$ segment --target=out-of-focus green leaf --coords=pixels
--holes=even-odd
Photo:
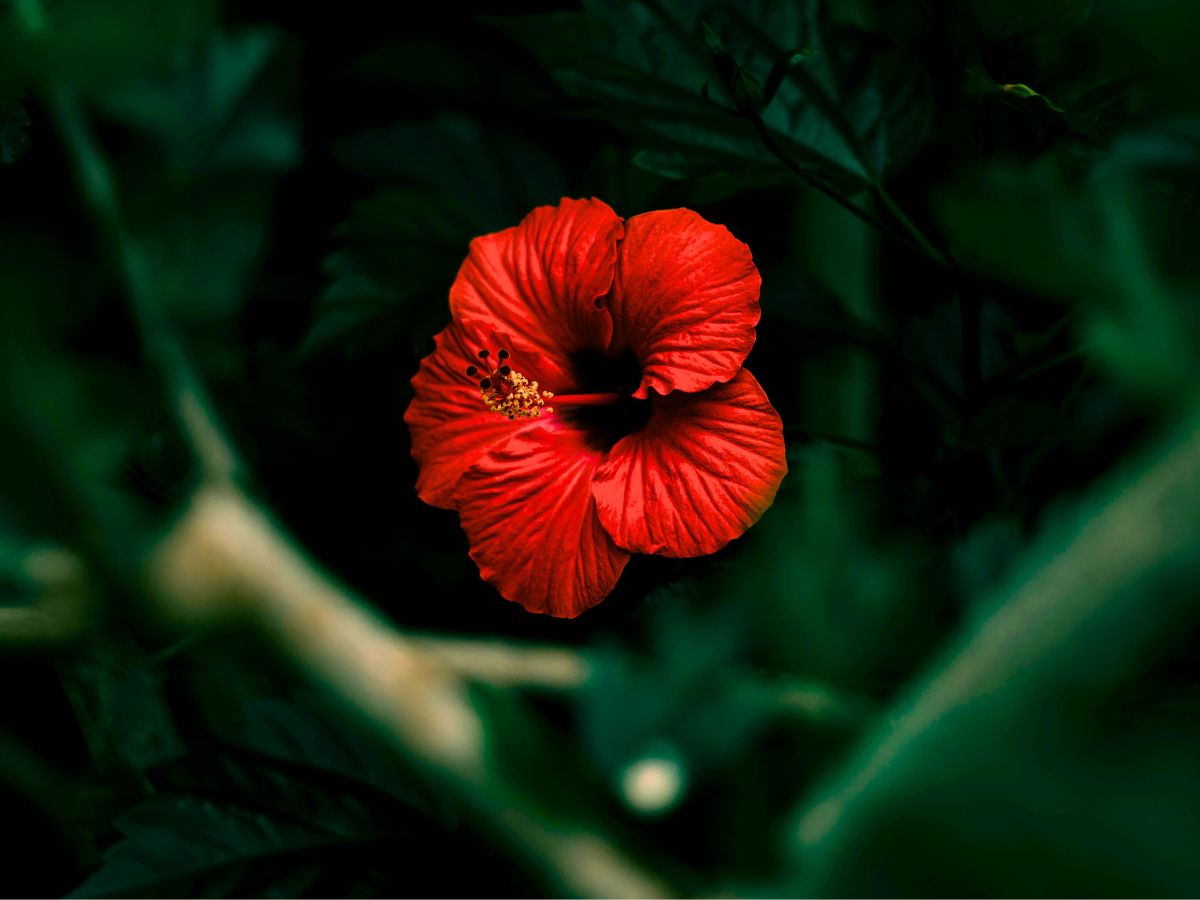
[[[61,663],[60,670],[65,690],[83,730],[84,737],[96,765],[104,771],[115,765],[128,767],[139,773],[182,752],[183,746],[175,729],[164,691],[163,673],[127,634],[109,633]]]
[[[4,502],[0,500],[0,607],[25,605],[34,602],[38,597],[42,589],[31,576],[27,562],[36,545],[20,532]]]
[[[0,58],[8,69],[34,81],[82,90],[98,97],[119,81],[142,76],[169,62],[210,32],[216,18],[213,0],[180,0],[165,4],[150,0],[64,0],[55,3],[9,4],[21,8],[21,17],[28,18],[31,7],[42,24],[32,35],[12,21],[17,10],[6,9],[4,27],[0,27]]]
[[[988,614],[972,624],[826,786],[804,804],[793,837],[801,880],[815,895],[924,894],[933,889],[971,896],[1110,892],[1114,895],[1171,895],[1188,892],[1200,876],[1195,857],[1188,850],[1200,837],[1194,810],[1200,799],[1200,780],[1192,764],[1200,742],[1194,718],[1166,714],[1175,689],[1161,682],[1148,694],[1133,687],[1165,655],[1190,652],[1185,642],[1198,620],[1200,448],[1193,409],[1170,440],[1132,474],[1121,472],[1068,515],[1061,515],[981,611]]]
[[[912,577],[920,557],[911,549],[881,547],[869,536],[861,497],[853,490],[846,466],[830,448],[818,445],[789,451],[789,474],[774,505],[747,540],[735,564],[713,590],[750,611],[755,642],[772,665],[780,670],[833,683],[869,686],[902,666],[928,642],[935,606],[916,595]]]
[[[0,99],[0,165],[13,163],[28,150],[29,140],[27,129],[30,124],[29,117],[21,103],[15,102],[5,107]]]
[[[262,29],[216,36],[176,61],[165,76],[154,80],[142,78],[114,88],[99,98],[105,113],[150,134],[163,145],[171,167],[178,176],[208,171],[287,168],[295,164],[300,153],[295,121],[279,107],[278,98],[264,88],[269,66],[277,50],[277,34]]]
[[[211,339],[213,323],[225,324],[246,298],[248,277],[262,252],[274,177],[299,161],[299,125],[288,106],[288,84],[277,76],[289,68],[281,63],[278,36],[268,31],[252,30],[230,35],[216,35],[179,57],[155,78],[145,77],[118,85],[104,95],[99,104],[110,117],[151,138],[150,152],[119,172],[125,218],[141,250],[154,299],[165,316],[183,331]]]
[[[765,169],[785,178],[785,170],[747,120],[738,117],[739,83],[765,102],[760,86],[769,78],[774,92],[762,116],[772,140],[796,163],[854,187],[879,182],[909,158],[924,138],[930,115],[927,79],[918,62],[862,33],[829,24],[818,3],[696,6],[684,3],[618,3],[592,0],[582,13],[493,20],[496,24],[535,53],[567,93],[596,107],[607,120],[631,133],[651,150],[638,161],[671,178],[695,171],[754,173]],[[704,28],[719,41],[736,77],[725,78],[704,37]],[[679,155],[689,160],[686,169],[673,160]],[[783,60],[785,75],[771,79]]]
[[[726,761],[740,751],[776,710],[746,702],[733,677],[746,635],[744,622],[735,606],[706,612],[695,608],[695,590],[661,590],[652,601],[656,606],[650,658],[642,659],[613,646],[595,656],[594,672],[578,702],[580,729],[588,752],[601,769],[614,778],[639,759],[671,748],[684,772],[701,772]]]
[[[1094,353],[1134,387],[1164,399],[1186,400],[1180,391],[1200,382],[1200,320],[1185,284],[1165,271],[1158,240],[1167,234],[1163,224],[1180,213],[1171,209],[1172,199],[1149,195],[1130,179],[1120,155],[1109,165],[1098,167],[1083,179],[1070,180],[1052,158],[1025,168],[1003,167],[982,170],[941,196],[942,218],[960,253],[975,267],[1026,289],[1081,304],[1087,313],[1088,343]]]
[[[1178,75],[1196,85],[1196,79],[1194,63],[1195,47],[1200,37],[1200,8],[1184,0],[1104,0],[1102,10],[1117,21],[1128,39],[1143,42],[1164,60],[1184,63]]]
[[[226,319],[246,300],[248,277],[263,250],[264,230],[270,206],[266,185],[238,178],[230,182],[205,180],[174,192],[172,209],[164,209],[165,194],[135,196],[130,204],[130,227],[143,249],[158,305],[183,330]]]
[[[1162,120],[1153,127],[1146,127],[1126,133],[1114,143],[1111,152],[1112,162],[1117,166],[1139,172],[1158,173],[1180,173],[1189,174],[1200,171],[1200,117],[1192,116]]]
[[[34,232],[10,229],[0,236],[0,289],[6,300],[0,307],[0,430],[5,434],[0,469],[0,507],[15,529],[33,540],[64,544],[85,554],[112,540],[107,550],[120,553],[122,560],[139,549],[137,539],[121,530],[131,524],[124,498],[114,490],[132,424],[145,405],[146,398],[130,390],[129,370],[81,349],[71,355],[71,366],[61,364],[72,334],[85,326],[94,308],[97,271],[88,259],[76,259],[72,265],[52,239]]]

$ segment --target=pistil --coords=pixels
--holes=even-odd
[[[611,392],[609,393],[562,394],[552,395],[555,406],[606,406],[618,404],[621,400],[621,394]]]

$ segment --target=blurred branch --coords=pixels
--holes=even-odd
[[[68,644],[80,637],[89,629],[93,619],[92,603],[82,563],[75,555],[59,548],[43,548],[29,553],[23,561],[24,574],[39,595],[32,605],[0,607],[0,647],[34,649]]]
[[[848,761],[839,776],[800,811],[795,837],[800,847],[826,846],[854,826],[903,776],[906,767],[945,750],[937,741],[954,743],[950,721],[965,729],[981,721],[1003,721],[998,704],[1022,702],[1039,709],[1059,702],[1057,691],[1078,700],[1085,686],[1100,696],[1145,658],[1151,645],[1196,615],[1196,584],[1200,583],[1200,554],[1197,550],[1197,524],[1200,520],[1200,424],[1193,413],[1180,434],[1134,476],[1122,472],[1080,509],[1078,524],[1065,534],[1053,535],[1029,558],[1024,580],[996,604],[996,611],[963,639],[877,733]],[[1156,604],[1154,617],[1143,614],[1148,597]],[[1097,646],[1110,648],[1101,660],[1091,660]],[[1079,658],[1073,667],[1062,662],[1069,653]]]
[[[523,810],[526,805],[489,765],[486,725],[470,701],[466,682],[446,661],[453,658],[480,673],[513,683],[512,656],[502,650],[481,654],[478,645],[465,647],[409,640],[369,614],[357,600],[312,567],[259,510],[233,488],[204,486],[150,559],[147,574],[149,589],[164,614],[192,627],[233,619],[248,624],[306,677],[365,716],[404,753],[455,791],[459,799],[548,879],[568,892],[585,896],[663,896],[667,888],[592,830],[564,823],[540,821]],[[562,680],[576,671],[569,656],[543,653],[525,673]]]
[[[582,686],[591,675],[592,667],[584,654],[565,648],[524,645],[495,641],[461,639],[446,637],[421,636],[412,638],[413,646],[464,678],[500,687],[527,687],[554,690],[568,690]]]
[[[868,721],[876,712],[875,704],[864,697],[816,683],[789,679],[766,682],[766,687],[780,708],[812,724],[853,726]]]
[[[421,635],[409,639],[415,648],[435,659],[464,679],[494,686],[555,691],[568,691],[584,687],[593,675],[593,665],[585,653],[567,648],[540,646],[507,642]],[[735,672],[729,675],[735,689],[786,714],[816,725],[858,724],[873,714],[875,706],[866,698],[819,683],[775,676],[760,672]]]

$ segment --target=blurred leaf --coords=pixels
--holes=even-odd
[[[979,605],[990,599],[994,586],[1005,581],[1011,568],[1019,558],[1024,545],[1024,536],[1016,522],[1011,519],[998,517],[977,525],[968,536],[954,546],[952,561],[956,581],[961,593],[974,607],[968,614],[980,615]]]
[[[15,102],[6,107],[0,100],[0,165],[12,163],[19,159],[28,150],[28,139],[27,128],[31,123],[22,103]]]
[[[37,545],[20,532],[4,502],[0,500],[0,606],[17,606],[30,604],[37,600],[42,591],[42,586],[32,577],[27,564],[31,553],[37,549]]]
[[[10,519],[13,527],[32,539],[64,545],[88,555],[102,550],[114,554],[113,565],[120,565],[141,548],[125,498],[114,491],[134,420],[147,399],[132,390],[129,371],[70,341],[73,331],[89,324],[85,312],[93,300],[95,271],[85,258],[70,266],[52,240],[33,231],[9,232],[0,239],[0,289],[7,300],[0,307],[0,431],[5,435],[0,472],[0,513]],[[74,346],[70,366],[62,363],[67,348]]]
[[[558,202],[566,189],[558,165],[538,149],[505,134],[485,131],[476,121],[446,113],[431,122],[403,124],[349,138],[339,145],[339,154],[350,167],[389,183],[355,206],[350,218],[336,232],[345,246],[328,257],[325,266],[331,278],[304,346],[306,353],[340,342],[345,349],[368,335],[380,344],[407,330],[417,352],[448,317],[444,298],[473,237],[518,224],[536,205]]]
[[[295,120],[279,108],[278,97],[264,89],[268,68],[277,51],[278,37],[273,32],[257,29],[234,34],[213,36],[205,45],[195,47],[173,64],[168,74],[155,80],[139,79],[106,92],[100,99],[102,108],[109,115],[146,132],[162,143],[170,166],[178,176],[208,171],[257,169],[272,170],[288,168],[296,163],[300,154]]]
[[[1191,116],[1159,120],[1153,125],[1128,132],[1115,142],[1111,150],[1111,159],[1116,166],[1137,171],[1194,173],[1200,170],[1200,117]]]
[[[61,0],[43,5],[45,25],[34,37],[24,36],[18,28],[0,28],[0,60],[13,71],[38,82],[73,88],[101,97],[116,82],[144,75],[165,64],[209,33],[215,19],[215,4],[210,0],[178,0],[165,4],[150,0]]]
[[[1199,382],[1200,319],[1184,285],[1178,284],[1162,269],[1166,223],[1179,214],[1172,209],[1173,198],[1151,197],[1132,180],[1119,155],[1108,164],[1096,168],[1082,180],[1069,180],[1052,158],[1026,168],[994,167],[977,172],[941,195],[940,211],[957,249],[975,267],[1026,289],[1082,304],[1088,315],[1089,343],[1094,353],[1135,388],[1163,399],[1187,399],[1180,391]]]
[[[729,676],[743,649],[746,632],[737,607],[728,606],[706,611],[696,608],[697,587],[661,590],[650,601],[657,607],[652,625],[650,656],[642,659],[614,646],[594,655],[593,673],[578,700],[579,729],[587,749],[600,768],[615,779],[627,766],[665,746],[676,752],[685,771],[702,772],[731,759],[778,710],[763,704],[748,703]]]
[[[862,33],[828,24],[816,2],[788,5],[760,2],[745,8],[719,4],[705,10],[683,3],[617,3],[592,0],[582,13],[491,20],[538,56],[559,84],[576,99],[595,104],[607,120],[637,137],[652,152],[639,157],[639,163],[670,177],[700,171],[714,174],[731,170],[752,175],[765,169],[784,179],[785,171],[748,122],[737,117],[739,95],[755,110],[765,99],[760,85],[769,79],[773,92],[762,118],[772,138],[792,160],[851,186],[877,183],[909,159],[924,139],[930,113],[927,79],[916,61]],[[724,75],[709,52],[718,40],[729,69]],[[687,169],[674,160],[677,154],[687,158]],[[704,28],[714,37],[706,42]]]
[[[1093,0],[970,0],[970,4],[977,18],[981,31],[987,40],[996,41],[1028,35],[1035,32],[1054,29],[1068,28],[1086,21],[1092,12]]]
[[[1099,237],[1097,224],[1087,209],[1074,203],[1062,176],[1049,161],[1028,168],[996,167],[978,173],[942,195],[942,219],[959,252],[981,271],[1013,280],[1018,286],[1063,299],[1072,299],[1103,288],[1107,273],[1093,264],[1109,265],[1104,256],[1093,255]]]
[[[187,329],[226,319],[246,301],[249,275],[262,254],[270,205],[268,185],[243,178],[216,181],[206,179],[170,193],[148,193],[133,197],[128,205],[131,229],[143,250],[158,304],[177,326]]]
[[[1040,399],[1025,400],[1009,395],[1001,395],[984,404],[978,413],[972,417],[966,432],[962,437],[961,445],[968,448],[995,449],[1042,441],[1050,441],[1068,432],[1069,424],[1063,413],[1052,404]]]
[[[914,576],[920,556],[910,547],[881,547],[869,534],[861,488],[847,475],[850,465],[830,449],[819,444],[789,451],[789,474],[772,508],[751,533],[734,567],[715,584],[713,592],[745,606],[751,613],[755,642],[775,669],[836,684],[871,686],[920,654],[927,643],[937,606],[916,594]]]
[[[165,694],[163,673],[129,636],[118,632],[108,632],[102,638],[90,642],[85,649],[60,663],[60,674],[94,762],[102,772],[116,766],[125,766],[139,773],[182,752],[183,746],[176,731]]]
[[[793,840],[806,889],[818,895],[951,893],[971,896],[1053,894],[1171,895],[1188,892],[1200,876],[1195,857],[1187,851],[1200,837],[1194,810],[1200,799],[1200,780],[1193,764],[1200,740],[1194,716],[1173,721],[1154,703],[1154,693],[1172,695],[1171,685],[1149,686],[1150,698],[1133,688],[1165,656],[1186,652],[1198,617],[1200,454],[1193,409],[1172,438],[1133,471],[1117,473],[1069,513],[1046,525],[1042,537],[980,612],[989,614],[969,626],[871,736],[803,806]]]
[[[1102,8],[1106,14],[1113,17],[1127,40],[1143,42],[1165,60],[1183,63],[1178,75],[1196,84],[1196,77],[1194,64],[1195,47],[1200,38],[1200,9],[1194,4],[1177,0],[1104,0]]]
[[[108,115],[151,138],[153,145],[145,156],[133,155],[119,173],[126,223],[138,242],[161,313],[193,338],[207,338],[211,346],[217,340],[209,329],[219,322],[222,337],[229,317],[246,299],[249,275],[261,255],[275,176],[299,161],[299,126],[289,109],[287,71],[274,32],[251,30],[231,35],[214,35],[155,76],[124,83],[103,95],[101,106]]]

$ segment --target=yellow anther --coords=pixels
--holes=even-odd
[[[512,420],[520,418],[537,418],[545,411],[552,413],[552,409],[545,408],[545,401],[553,395],[549,392],[539,391],[539,385],[537,381],[530,382],[525,376],[505,365],[492,371],[488,377],[481,384],[481,399],[490,410],[501,414]],[[501,370],[507,370],[507,374],[501,374]]]

